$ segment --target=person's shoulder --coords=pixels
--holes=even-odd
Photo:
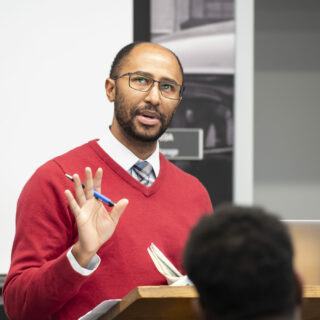
[[[69,159],[74,160],[75,158],[80,159],[84,157],[88,157],[88,152],[92,152],[94,150],[90,147],[94,144],[96,144],[97,139],[93,140],[92,140],[74,148],[67,151],[57,156],[50,160],[58,162],[63,161],[68,161]]]
[[[49,160],[37,168],[33,174],[28,181],[29,182],[31,181],[38,184],[49,181],[56,181],[57,179],[61,179],[65,180],[65,168],[69,166],[74,164],[75,162],[79,162],[79,159],[89,156],[88,155],[90,148],[89,144],[95,140],[85,143],[80,146],[76,147]]]
[[[176,190],[180,190],[186,196],[193,199],[195,204],[196,202],[199,207],[202,207],[202,212],[213,212],[212,202],[211,201],[210,196],[207,190],[200,180],[196,177],[184,171],[171,162],[166,159],[162,159],[162,161],[166,167],[166,175],[169,179],[171,187]],[[161,157],[165,157],[163,155]]]
[[[204,212],[213,212],[212,202],[211,201],[210,196],[205,186],[201,182],[198,178],[184,171],[180,168],[168,160],[160,153],[161,166],[163,165],[165,168],[166,181],[170,184],[170,190],[174,190],[174,192],[181,192],[190,199],[191,197],[196,204],[203,209],[199,210],[203,213]]]
[[[198,178],[184,171],[176,165],[171,162],[168,160],[161,154],[161,161],[163,164],[165,163],[167,170],[167,174],[169,174],[171,179],[175,178],[181,180],[181,182],[184,181],[187,183],[190,183],[199,185],[203,186],[201,182],[200,182]]]

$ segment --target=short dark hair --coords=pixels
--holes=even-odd
[[[111,66],[109,77],[112,79],[114,79],[121,74],[118,73],[120,69],[123,61],[130,53],[136,46],[145,43],[149,43],[147,42],[137,41],[129,44],[125,46],[121,49],[120,50],[115,57]],[[166,49],[174,55],[179,65],[182,76],[184,80],[184,73],[182,65],[180,60],[176,54],[168,48],[164,48]]]
[[[188,275],[195,285],[199,293],[201,305],[207,319],[249,320],[264,316],[277,316],[289,315],[293,312],[298,299],[298,291],[295,274],[293,268],[293,248],[289,234],[285,225],[274,215],[269,213],[258,207],[251,207],[224,205],[219,207],[213,215],[207,215],[203,217],[192,231],[187,243],[184,255],[184,265]]]

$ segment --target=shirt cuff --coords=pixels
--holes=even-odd
[[[80,265],[79,264],[72,253],[72,249],[71,247],[67,254],[67,257],[73,269],[77,272],[84,276],[87,276],[93,273],[98,267],[101,261],[100,257],[96,254],[93,257],[85,268]]]

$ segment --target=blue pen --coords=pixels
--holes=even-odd
[[[94,191],[94,196],[99,199],[105,202],[109,207],[113,207],[115,204],[114,202],[105,196],[101,194],[95,190]],[[72,181],[74,181],[73,177],[70,175],[66,174],[64,175]],[[85,184],[81,183],[83,188],[85,188]]]

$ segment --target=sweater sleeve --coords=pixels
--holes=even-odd
[[[12,250],[11,266],[3,288],[3,296],[6,311],[11,320],[20,319],[46,319],[56,312],[72,298],[76,295],[80,288],[89,278],[76,272],[72,267],[67,257],[67,251],[77,239],[77,232],[75,220],[68,206],[64,191],[67,187],[62,169],[52,160],[38,169],[25,186],[18,201],[16,220],[16,232]]]

